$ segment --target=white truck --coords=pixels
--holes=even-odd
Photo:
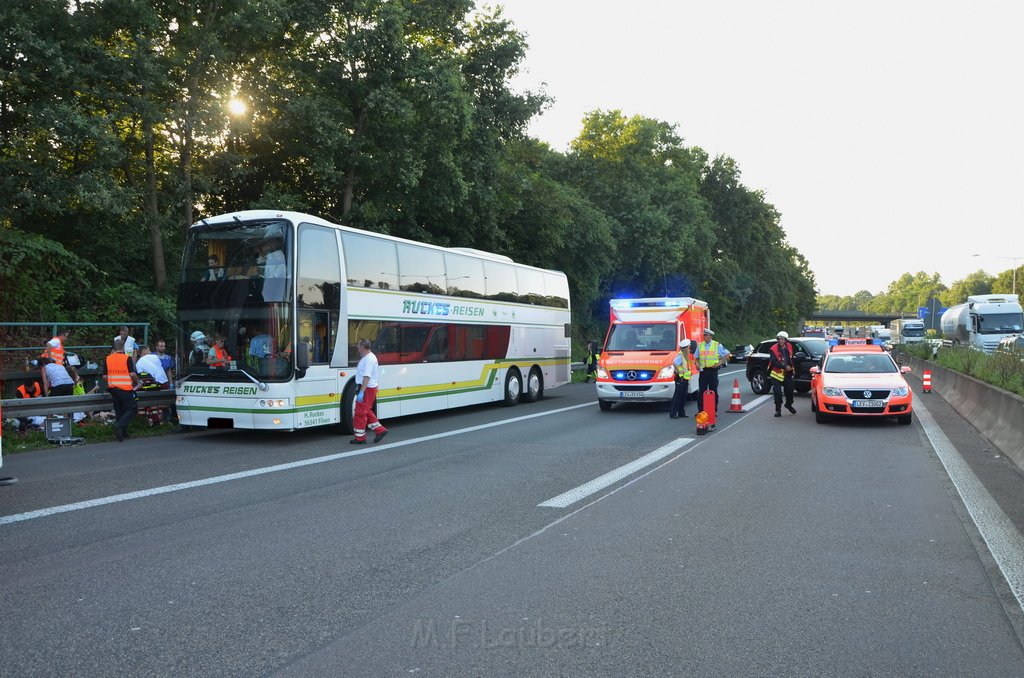
[[[892,332],[894,342],[900,344],[913,344],[924,343],[926,331],[925,323],[921,320],[917,319],[897,319],[890,322],[890,328]]]
[[[882,325],[873,325],[869,327],[870,332],[870,336],[876,344],[884,345],[892,340],[892,334],[890,329]]]
[[[1024,329],[1024,314],[1017,295],[1013,294],[999,295],[985,295],[969,296],[966,303],[950,307],[942,316],[940,322],[946,345],[965,345],[989,353],[994,352],[1001,340],[1006,337],[1021,334]]]

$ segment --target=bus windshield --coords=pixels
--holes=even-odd
[[[179,317],[183,339],[182,373],[197,378],[212,376],[222,379],[233,372],[243,371],[261,380],[280,380],[291,378],[294,325],[292,314],[292,226],[285,220],[260,220],[192,227],[186,244],[178,302]],[[242,374],[235,374],[240,381],[246,379]]]

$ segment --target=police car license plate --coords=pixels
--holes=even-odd
[[[632,391],[620,391],[620,398],[644,398],[644,392]]]
[[[853,407],[864,408],[880,408],[885,406],[885,400],[853,400]]]

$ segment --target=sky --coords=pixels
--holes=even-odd
[[[1024,263],[1024,163],[1024,1],[871,0],[665,0],[506,0],[479,3],[503,7],[503,14],[526,36],[529,51],[512,88],[545,91],[555,103],[532,122],[528,133],[564,153],[581,129],[583,116],[594,110],[615,110],[671,123],[687,145],[736,159],[746,187],[762,191],[779,212],[788,242],[807,258],[820,294],[851,295],[862,289],[878,295],[904,273],[939,273],[946,286],[980,269],[994,275]]]

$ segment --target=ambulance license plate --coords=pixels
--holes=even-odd
[[[642,399],[644,396],[644,392],[632,391],[620,391],[620,398],[638,398]]]
[[[880,408],[885,407],[885,400],[853,400],[853,407],[864,408]]]

